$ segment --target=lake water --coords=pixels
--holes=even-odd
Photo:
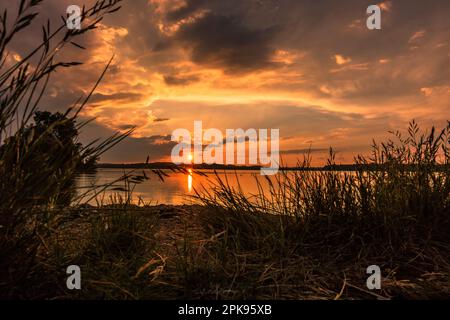
[[[165,171],[170,176],[165,178],[163,182],[154,174],[150,171],[146,170],[146,174],[150,179],[140,184],[136,185],[133,194],[133,202],[137,203],[141,198],[145,203],[154,204],[171,204],[176,205],[193,203],[191,196],[195,195],[195,189],[200,190],[211,185],[211,181],[215,180],[213,171],[209,171],[205,170],[200,172],[207,175],[206,177],[198,174],[184,174]],[[222,180],[227,179],[230,186],[236,188],[240,187],[245,193],[249,195],[258,193],[258,187],[255,179],[259,179],[264,184],[266,179],[260,176],[260,171],[222,171],[217,173]],[[77,184],[81,191],[94,185],[104,185],[116,181],[126,173],[131,172],[131,170],[115,169],[99,169],[96,174],[83,174],[78,177]],[[119,194],[124,195],[124,192],[109,190],[97,196],[97,200],[103,203],[110,203],[110,197]],[[123,187],[124,183],[122,182],[115,185],[117,187]],[[142,170],[136,170],[134,174],[142,174]],[[91,200],[92,205],[96,203],[96,200]]]

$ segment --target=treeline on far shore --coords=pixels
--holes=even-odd
[[[240,166],[232,165],[210,164],[200,164],[184,165],[186,164],[179,165],[169,162],[157,162],[153,163],[125,163],[121,164],[113,163],[100,163],[96,165],[97,169],[156,169],[162,170],[166,169],[189,168],[200,170],[238,170],[253,171],[260,170],[262,166]],[[303,166],[295,167],[281,167],[280,170],[285,171],[383,171],[388,169],[389,164],[374,164],[334,164],[317,167],[307,167]],[[432,169],[436,171],[444,171],[450,169],[450,164],[435,164]],[[400,166],[406,171],[417,171],[417,166],[413,164],[401,164]]]

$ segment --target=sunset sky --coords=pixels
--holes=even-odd
[[[193,129],[194,120],[202,120],[204,128],[280,129],[282,155],[289,164],[311,147],[316,164],[324,164],[327,149],[331,146],[338,150],[338,162],[351,162],[354,155],[367,152],[373,138],[379,140],[387,137],[389,130],[406,129],[408,122],[414,118],[425,128],[433,124],[442,127],[450,117],[450,0],[395,0],[378,3],[382,9],[382,29],[370,31],[366,27],[366,7],[374,1],[356,0],[124,0],[122,9],[103,21],[100,28],[79,42],[88,49],[67,48],[65,58],[82,61],[86,64],[76,69],[61,70],[54,76],[42,106],[50,111],[64,110],[82,94],[88,92],[113,54],[115,58],[110,69],[83,114],[83,118],[97,117],[95,121],[83,131],[83,142],[137,126],[134,134],[102,158],[102,162],[144,162],[148,154],[152,161],[168,160],[174,143],[170,141],[170,134],[177,128]],[[88,5],[94,1],[60,0],[46,0],[41,7],[42,19],[50,18],[57,25],[69,4]],[[36,34],[24,33],[12,46],[11,59],[19,58],[31,49],[41,39],[39,23],[36,23]]]

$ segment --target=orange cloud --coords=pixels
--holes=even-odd
[[[392,1],[385,1],[383,2],[378,4],[378,5],[383,11],[387,11],[387,12],[391,11],[392,7]]]
[[[336,62],[336,64],[341,65],[347,64],[348,63],[352,61],[353,60],[349,57],[345,57],[342,55],[337,54],[333,56],[335,57],[334,58]]]

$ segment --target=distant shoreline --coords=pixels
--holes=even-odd
[[[140,169],[159,170],[183,168],[183,169],[206,170],[222,170],[245,171],[257,171],[264,167],[260,166],[239,166],[231,165],[209,164],[178,165],[168,162],[156,162],[154,163],[136,163],[124,164],[100,163],[96,165],[96,169]],[[373,171],[388,170],[388,165],[374,165],[370,164],[366,165],[348,164],[341,164],[337,165],[328,165],[320,167],[281,167],[280,170],[287,171]],[[404,165],[404,169],[410,171],[415,171],[418,167],[411,165]],[[440,165],[433,168],[437,171],[448,169],[449,165]]]
[[[262,166],[243,166],[231,165],[209,164],[178,165],[168,162],[157,162],[155,163],[135,163],[123,164],[101,163],[96,165],[96,169],[140,169],[159,170],[183,168],[183,169],[206,170],[218,170],[253,171],[257,171],[261,170]],[[279,170],[306,171],[318,171],[325,170],[325,167],[311,167],[307,168],[293,167],[284,167]]]

